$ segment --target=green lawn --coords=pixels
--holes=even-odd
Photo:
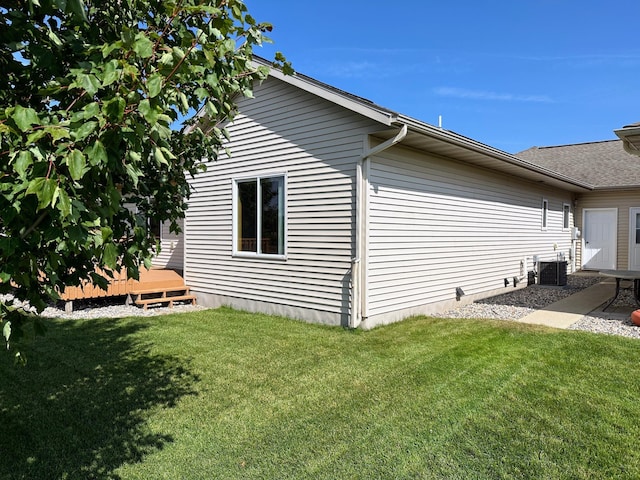
[[[131,479],[269,479],[484,478],[579,479],[640,478],[640,341],[502,322],[419,318],[367,332],[317,326],[290,320],[222,309],[161,317],[49,322],[49,333],[27,349],[30,361],[25,368],[13,366],[8,355],[0,355],[0,479],[114,478]]]

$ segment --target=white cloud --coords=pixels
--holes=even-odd
[[[553,103],[553,101],[548,95],[528,95],[508,93],[502,93],[478,90],[474,90],[452,87],[439,87],[434,90],[435,95],[466,99],[494,101],[517,102],[548,103]]]
[[[377,66],[370,62],[364,61],[358,62],[348,62],[330,65],[326,66],[325,72],[331,76],[336,77],[357,78],[366,77],[372,74],[378,70]]]

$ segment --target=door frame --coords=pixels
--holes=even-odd
[[[618,208],[614,207],[609,208],[583,208],[582,215],[582,224],[581,253],[581,269],[589,269],[589,267],[585,267],[585,251],[586,243],[585,237],[588,231],[588,227],[586,218],[588,212],[609,212],[614,213],[615,217],[614,228],[613,253],[614,262],[613,269],[617,268],[618,256],[617,258],[618,238]]]
[[[632,252],[635,247],[636,243],[636,230],[635,217],[634,212],[640,213],[640,205],[635,207],[629,207],[629,236],[628,265],[628,269],[633,270],[640,270],[640,265],[636,266],[632,265],[632,259],[633,257]]]

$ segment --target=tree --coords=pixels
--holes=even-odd
[[[184,213],[189,195],[188,175],[194,175],[206,161],[215,159],[226,135],[219,123],[234,116],[237,95],[250,96],[253,83],[264,79],[268,72],[251,64],[253,48],[268,40],[264,35],[272,25],[254,21],[241,0],[12,0],[0,6],[0,293],[5,295],[0,308],[5,339],[22,333],[23,317],[5,294],[10,293],[41,311],[67,285],[79,285],[85,278],[105,287],[108,280],[95,272],[96,265],[108,274],[125,267],[130,277],[138,278],[138,265],[149,265],[155,240],[145,227],[123,204],[134,203],[145,216],[170,223],[173,230]],[[274,61],[287,73],[292,69],[279,52]],[[198,119],[198,110],[207,115],[207,129]],[[179,121],[188,128],[175,128]]]

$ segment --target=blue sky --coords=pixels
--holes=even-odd
[[[270,60],[276,50],[283,52],[298,72],[365,98],[385,107],[435,125],[441,114],[444,128],[512,153],[531,147],[597,141],[616,138],[612,130],[640,120],[640,46],[637,22],[640,6],[639,1],[569,0],[408,0],[396,2],[373,0],[245,0],[250,12],[258,21],[268,21],[275,26],[270,36],[275,42],[255,52]]]

